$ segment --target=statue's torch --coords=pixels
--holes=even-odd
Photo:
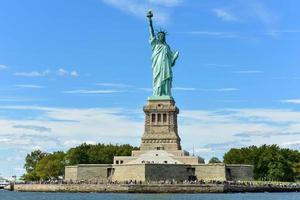
[[[147,13],[147,17],[151,19],[153,16],[152,10],[150,8]]]

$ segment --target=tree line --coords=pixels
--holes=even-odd
[[[66,165],[89,164],[113,164],[113,156],[130,156],[132,151],[133,150],[137,150],[138,148],[127,144],[123,145],[103,144],[98,144],[94,145],[84,143],[79,146],[70,149],[66,152],[61,151],[50,153],[43,152],[40,150],[36,150],[26,155],[24,167],[27,172],[21,178],[26,181],[49,180],[53,180],[62,179],[64,174],[64,169]]]
[[[133,149],[138,151],[138,147],[134,147],[128,144],[123,145],[103,144],[99,144],[93,145],[85,143],[81,145],[70,149],[66,152],[58,151],[59,152],[48,153],[37,150],[27,154],[24,167],[26,171],[22,178],[26,181],[49,180],[53,180],[62,179],[64,174],[64,169],[66,165],[89,164],[113,164],[113,156],[130,156]],[[300,151],[282,148],[276,145],[263,145],[259,147],[252,146],[241,148],[233,148],[224,154],[223,161],[226,164],[248,164],[254,166],[254,176],[255,180],[274,181],[300,181]],[[212,157],[209,161],[209,163],[221,163],[222,161],[215,157]]]
[[[269,181],[295,181],[300,180],[300,152],[296,150],[293,150],[285,148],[281,148],[276,145],[263,145],[259,147],[255,146],[244,147],[240,149],[234,148],[230,149],[224,156],[224,163],[229,164],[249,164],[254,166],[254,177],[256,180]]]

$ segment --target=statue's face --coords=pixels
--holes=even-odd
[[[158,33],[157,38],[159,42],[164,43],[165,41],[165,34],[161,33]]]

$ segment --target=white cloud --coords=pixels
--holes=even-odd
[[[281,100],[282,103],[287,103],[300,104],[300,99],[288,99],[284,100]]]
[[[61,68],[57,69],[59,70],[54,70],[52,71],[48,69],[40,72],[40,71],[22,72],[15,72],[14,75],[17,76],[34,77],[41,77],[51,75],[66,76],[78,77],[79,75],[80,74],[76,71],[75,70],[69,71],[65,69]]]
[[[70,74],[71,76],[78,77],[79,75],[80,74],[76,71],[71,71]]]
[[[232,67],[232,65],[222,64],[210,63],[206,63],[208,64],[203,64],[203,66],[211,68],[225,68]]]
[[[176,90],[187,91],[195,91],[196,89],[197,88],[185,87],[175,87],[172,89]]]
[[[14,85],[14,87],[21,88],[27,88],[38,89],[43,88],[43,86],[30,84],[16,84],[18,85]]]
[[[258,2],[254,2],[249,5],[254,16],[267,26],[268,28],[272,27],[277,23],[278,19],[277,15],[268,8],[262,3]]]
[[[266,35],[271,36],[277,39],[280,35],[285,34],[296,34],[300,33],[300,30],[272,30],[272,27],[269,27],[270,30],[252,31],[252,33],[247,32],[233,31],[229,32],[223,31],[200,30],[189,31],[175,32],[178,34],[185,34],[198,36],[207,37],[213,37],[219,39],[245,39],[249,40],[250,39],[254,41],[257,41],[258,37],[262,37]]]
[[[279,145],[285,148],[287,148],[300,149],[300,140],[295,140],[297,141],[292,141],[281,143],[283,144]]]
[[[202,30],[200,31],[193,31],[179,32],[177,33],[187,34],[203,36],[206,36],[218,38],[226,38],[224,39],[229,38],[227,39],[234,38],[241,38],[240,33],[236,32],[231,32],[215,31],[210,31]]]
[[[246,23],[247,22],[252,19],[255,19],[264,25],[269,30],[273,30],[276,25],[277,25],[278,21],[278,16],[269,8],[263,2],[259,1],[241,1],[238,3],[232,4],[227,7],[220,8],[216,8],[212,10],[215,15],[224,21],[238,21]]]
[[[194,153],[199,154],[204,153],[208,153],[212,152],[212,149],[210,148],[195,148],[197,149],[193,149],[188,152],[192,153],[194,150]]]
[[[298,29],[283,29],[281,30],[272,30],[273,32],[280,33],[300,33],[300,30]]]
[[[79,73],[76,71],[75,70],[69,71],[63,68],[59,68],[56,72],[58,76],[71,76],[75,77],[79,76]]]
[[[0,71],[2,69],[6,69],[8,67],[6,65],[0,64]]]
[[[4,109],[10,109],[16,113],[25,110],[39,113],[38,116],[29,118],[27,115],[17,119],[7,119],[7,116],[0,116],[0,158],[12,157],[22,157],[22,159],[6,161],[0,160],[0,166],[12,166],[22,168],[26,154],[34,150],[38,149],[49,152],[60,150],[65,150],[85,142],[89,144],[102,143],[131,143],[135,145],[139,145],[139,135],[142,133],[143,127],[142,123],[138,122],[126,115],[128,111],[120,109],[102,109],[98,108],[82,109],[70,109],[32,106],[11,106]],[[2,167],[0,173],[6,174],[15,173],[19,176],[24,172],[13,171],[8,167]],[[1,106],[2,110],[5,108]]]
[[[0,102],[23,102],[38,101],[42,101],[43,99],[30,98],[16,97],[0,97]]]
[[[60,68],[56,71],[57,75],[62,76],[69,76],[78,77],[79,75],[80,74],[76,71],[75,70],[69,71],[63,68]]]
[[[44,134],[38,133],[40,134],[35,134],[21,133],[25,131],[24,130],[22,131],[17,131],[11,132],[8,134],[4,134],[0,131],[0,138],[1,146],[2,148],[11,149],[21,149],[26,151],[30,151],[36,147],[37,146],[39,146],[39,150],[40,149],[46,148],[44,149],[54,148],[58,149],[61,145],[59,140],[49,134]],[[29,130],[26,132],[30,132]]]
[[[67,76],[78,77],[79,75],[80,74],[76,71],[75,70],[69,71],[65,69],[61,68],[59,68],[56,73],[58,74],[56,75],[63,76]]]
[[[258,136],[263,138],[270,137],[276,142],[276,137],[286,136],[287,138],[299,135],[300,117],[300,112],[291,110],[271,109],[224,109],[220,110],[197,110],[191,111],[187,110],[183,110],[180,115],[179,129],[184,132],[180,134],[183,140],[192,140],[199,137],[199,143],[222,142],[227,142],[231,140],[240,138],[242,133],[247,134],[250,138]],[[30,120],[3,120],[0,121],[1,127],[11,126],[9,130],[5,128],[0,132],[8,132],[17,131],[14,126],[21,124],[24,128],[33,126],[40,127],[46,127],[56,134],[62,133],[62,136],[72,136],[74,131],[74,137],[66,138],[66,141],[82,139],[79,141],[94,141],[88,135],[80,134],[85,132],[94,133],[94,136],[101,140],[101,137],[116,137],[121,136],[128,137],[132,136],[131,133],[133,127],[138,126],[138,130],[132,131],[137,134],[132,135],[137,138],[142,134],[143,120],[139,121],[126,115],[127,111],[123,109],[103,109],[99,108],[81,109],[52,108],[46,107],[24,106],[16,106],[4,107],[0,107],[17,111],[21,109],[32,110],[37,110],[43,113],[44,117],[40,117]],[[119,127],[118,131],[112,130],[114,126]],[[268,138],[263,142],[271,143],[270,139]],[[36,130],[32,130],[31,134],[35,134]],[[100,137],[96,136],[100,133]]]
[[[254,74],[263,73],[263,71],[257,70],[243,70],[239,71],[235,71],[232,73],[241,74]]]
[[[69,144],[73,141],[85,142],[89,141],[94,142],[105,142],[109,143],[122,142],[122,140],[127,143],[131,141],[132,137],[138,137],[142,132],[143,125],[139,122],[137,122],[126,114],[128,111],[121,109],[103,109],[99,108],[79,109],[55,108],[47,107],[25,106],[13,106],[9,107],[0,107],[2,108],[14,110],[16,113],[20,110],[37,111],[41,114],[35,118],[28,119],[26,116],[22,119],[5,119],[0,116],[0,124],[1,128],[0,133],[0,139],[3,145],[9,145],[13,146],[22,145],[26,145],[21,147],[27,149],[38,145],[46,149],[52,146],[46,146],[41,143],[53,143],[54,147],[58,148],[64,143]],[[139,143],[138,139],[135,143]]]
[[[51,129],[43,126],[29,125],[14,125],[13,128],[17,128],[21,129],[32,130],[39,132],[51,132]]]
[[[179,133],[181,137],[183,145],[182,146],[189,149],[194,145],[196,149],[204,149],[199,155],[207,159],[213,156],[222,157],[225,152],[234,147],[238,148],[243,146],[269,144],[276,144],[280,145],[284,143],[296,140],[299,140],[300,120],[300,112],[291,110],[271,109],[223,109],[219,110],[207,110],[181,111],[179,122]],[[300,145],[291,145],[288,147],[300,150]]]
[[[24,106],[12,105],[10,106],[0,106],[1,109],[5,109],[18,110],[35,110],[48,111],[52,110],[51,108],[39,106],[27,106],[29,105]]]
[[[150,92],[154,89],[151,88],[137,88],[142,91]]]
[[[242,100],[232,99],[225,99],[227,100],[223,99],[225,100],[216,100],[216,102],[229,103],[235,103],[248,102],[246,100]]]
[[[155,20],[160,24],[166,24],[169,19],[170,15],[170,8],[177,6],[179,6],[182,1],[185,1],[183,0],[102,0],[103,2],[116,8],[120,10],[128,13],[140,18],[145,19],[146,19],[146,12],[151,8],[154,12],[154,20]]]
[[[235,117],[243,116],[245,119],[250,120],[254,122],[264,123],[265,122],[271,123],[272,122],[276,124],[287,123],[296,123],[300,121],[300,112],[295,111],[287,109],[230,109],[227,111],[234,113],[232,116]],[[285,130],[285,132],[299,132],[295,130],[291,131]]]
[[[235,134],[234,136],[240,137],[243,138],[260,137],[269,138],[272,136],[287,136],[296,135],[294,136],[300,135],[300,132],[261,132],[257,131],[253,132],[249,131],[248,132],[244,132]]]
[[[38,148],[47,151],[65,150],[84,142],[93,144],[98,142],[105,143],[129,143],[133,145],[139,145],[143,130],[144,120],[139,117],[143,115],[142,108],[136,111],[130,111],[120,108],[61,108],[30,106],[1,106],[0,110],[9,110],[14,113],[18,114],[18,118],[7,119],[6,115],[0,115],[0,136],[1,148],[10,149],[17,156],[24,156],[34,148]],[[275,144],[299,150],[300,112],[292,110],[274,109],[248,108],[250,109],[231,109],[209,110],[181,110],[179,117],[179,134],[182,140],[182,145],[184,149],[191,151],[194,145],[195,153],[207,159],[213,156],[222,157],[224,152],[233,147],[239,147],[252,145]],[[23,118],[19,115],[23,110],[32,111],[39,114],[34,117],[23,116]],[[20,161],[13,166],[22,167],[24,162]],[[5,166],[9,166],[12,164],[8,161]],[[135,117],[131,113],[137,113]]]
[[[300,80],[300,77],[298,76],[289,75],[287,76],[282,76],[272,77],[272,79],[277,80]]]
[[[200,89],[196,89],[203,92],[230,92],[237,91],[240,89],[236,88],[223,88],[209,89],[202,88]]]
[[[120,83],[107,83],[103,82],[105,83],[96,83],[97,86],[113,87],[118,87],[122,88],[129,87],[134,87],[132,85]]]
[[[109,94],[122,92],[124,91],[116,90],[72,90],[68,91],[64,91],[63,93],[72,94]]]
[[[69,148],[71,148],[79,145],[84,143],[89,144],[93,144],[93,145],[97,143],[95,141],[91,141],[77,140],[66,140],[68,141],[64,141],[63,144],[65,146]]]
[[[64,76],[69,74],[70,73],[66,70],[62,68],[61,68],[57,70],[57,74],[60,76]]]
[[[50,74],[50,70],[46,70],[42,72],[35,71],[29,72],[17,72],[13,74],[16,76],[21,76],[34,77],[38,77],[45,76],[49,74]]]
[[[277,29],[273,30],[269,30],[265,33],[268,35],[274,36],[277,37],[282,34],[296,34],[300,33],[300,30],[296,29],[292,30],[293,29],[288,30],[282,29],[283,30]]]
[[[277,39],[281,33],[280,30],[277,29],[279,24],[279,16],[272,10],[268,7],[266,3],[256,0],[252,1],[234,1],[234,3],[229,3],[226,7],[216,8],[212,10],[215,15],[222,20],[228,22],[233,22],[237,21],[241,23],[249,24],[254,23],[260,23],[265,31],[260,31],[254,34],[263,36],[267,35]],[[255,35],[253,38],[253,32],[251,36],[247,33],[240,33],[239,36],[246,35],[246,38],[252,38],[255,42],[257,39]],[[283,33],[296,33],[298,32],[297,28],[296,30],[290,29],[292,30],[283,30],[282,34]]]
[[[168,7],[172,7],[177,6],[183,2],[183,0],[148,0],[149,3],[155,4]]]
[[[237,21],[237,19],[228,9],[222,8],[216,8],[212,10],[214,14],[222,20],[225,21]]]

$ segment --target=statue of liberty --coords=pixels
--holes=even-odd
[[[176,60],[179,55],[179,51],[172,52],[169,46],[166,42],[166,31],[158,31],[156,35],[155,35],[153,27],[152,20],[153,15],[150,9],[147,14],[148,19],[149,23],[150,41],[151,46],[152,50],[152,59],[153,81],[153,96],[149,99],[165,99],[163,98],[172,99],[171,87],[172,89],[172,68],[175,64]]]

